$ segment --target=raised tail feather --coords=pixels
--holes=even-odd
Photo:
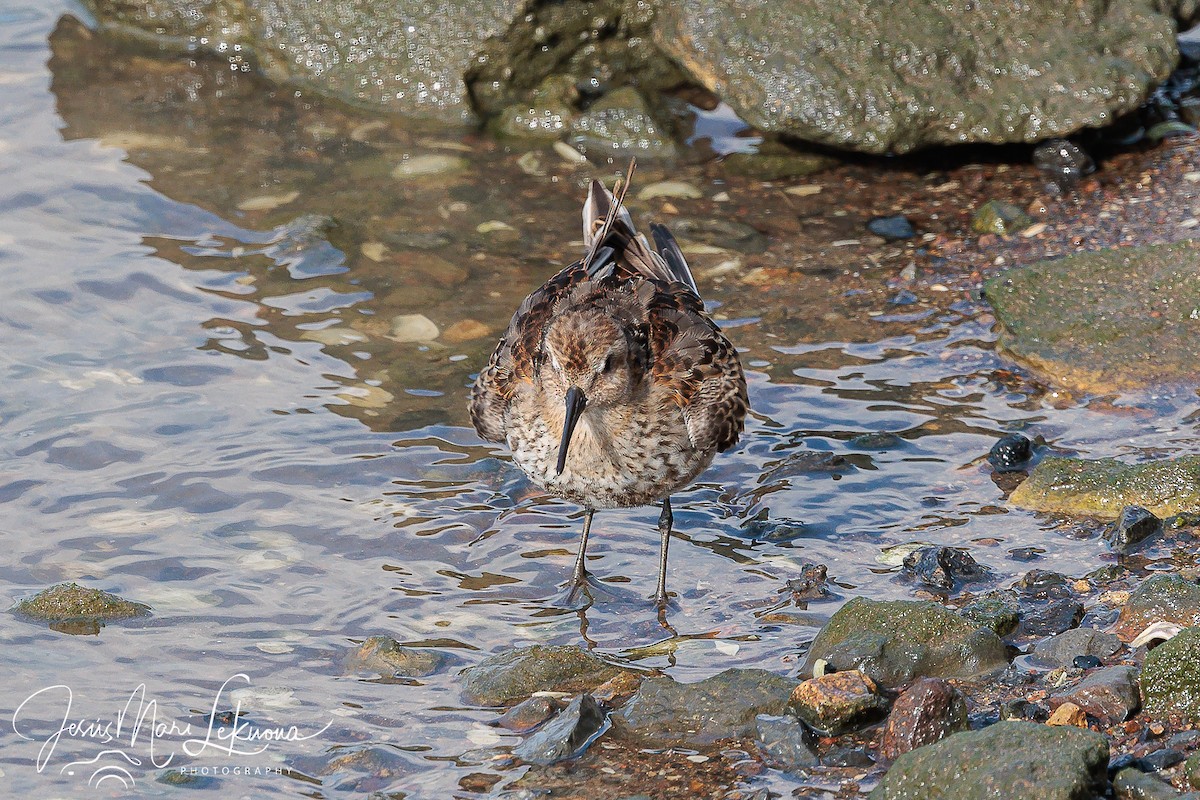
[[[683,284],[698,295],[696,284],[684,257],[673,235],[663,226],[656,223],[651,225],[651,231],[655,244],[652,248],[645,237],[637,232],[627,209],[621,206],[613,214],[613,206],[617,201],[609,190],[599,180],[593,180],[583,210],[584,241],[589,253],[584,262],[602,268],[608,259],[598,259],[592,253],[609,246],[622,255],[623,261],[648,278]],[[611,223],[605,222],[612,216]],[[603,234],[607,224],[608,232]]]

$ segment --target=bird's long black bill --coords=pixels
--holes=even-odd
[[[573,387],[566,392],[565,413],[556,469],[559,475],[563,472],[570,442],[575,427],[586,405],[586,397],[580,389]]]

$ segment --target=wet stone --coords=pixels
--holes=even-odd
[[[1105,530],[1103,538],[1115,552],[1125,552],[1142,541],[1162,531],[1162,520],[1146,509],[1139,506],[1128,506],[1122,510],[1120,517]]]
[[[1177,575],[1158,575],[1146,581],[1134,591],[1122,610],[1114,632],[1124,641],[1130,641],[1154,622],[1164,622],[1176,624],[1184,627],[1200,625],[1200,585]]]
[[[1001,473],[1022,471],[1027,467],[1029,461],[1033,455],[1033,445],[1030,439],[1020,434],[1015,433],[1006,436],[997,441],[990,449],[987,459],[996,471]]]
[[[605,727],[605,714],[595,699],[588,694],[581,694],[540,730],[514,749],[512,753],[527,763],[546,765],[580,755]]]
[[[1035,600],[1053,600],[1071,597],[1072,593],[1068,585],[1070,579],[1059,573],[1037,569],[1027,571],[1014,586],[1022,597]]]
[[[839,163],[836,159],[820,154],[763,147],[756,153],[734,153],[727,156],[721,162],[726,174],[744,177],[762,181],[771,181],[805,177],[835,166]]]
[[[590,106],[587,111],[572,120],[570,126],[570,143],[589,158],[600,159],[631,155],[662,159],[672,159],[677,153],[677,147],[666,131],[661,128],[651,115],[640,93],[632,87],[623,87],[606,94]]]
[[[944,591],[952,590],[958,582],[978,580],[986,576],[987,570],[976,562],[967,550],[962,548],[939,546],[920,547],[905,557],[903,563],[904,572],[923,584]]]
[[[1073,658],[1071,664],[1074,668],[1084,670],[1093,669],[1102,665],[1102,661],[1099,657],[1092,655],[1078,655]]]
[[[748,737],[754,734],[756,716],[760,714],[778,715],[784,712],[797,682],[760,669],[735,669],[727,670],[697,683],[681,684],[665,676],[650,677],[643,681],[638,691],[614,717],[614,721],[623,730],[644,741],[665,746],[706,746],[722,739]]]
[[[903,439],[891,432],[884,431],[861,434],[850,439],[846,444],[850,447],[863,450],[886,450],[897,447],[903,443]]]
[[[874,800],[930,800],[930,787],[938,787],[940,797],[962,800],[991,800],[995,798],[1020,798],[1024,800],[1083,800],[1103,794],[1107,787],[1108,741],[1103,735],[1075,727],[1050,727],[1030,722],[1004,721],[980,730],[956,733],[937,743],[922,747],[900,756],[870,796]]]
[[[495,725],[519,733],[527,732],[539,726],[554,715],[558,707],[554,700],[545,696],[536,695],[515,705],[495,720]]]
[[[1193,627],[1183,630],[1176,636],[1150,651],[1145,660],[1140,677],[1140,685],[1145,712],[1154,718],[1175,715],[1191,721],[1200,721],[1200,628]]]
[[[17,613],[31,619],[60,625],[74,623],[82,624],[81,632],[96,633],[103,622],[135,618],[150,614],[150,607],[144,604],[129,601],[109,592],[80,586],[75,583],[63,583],[51,587],[19,603],[15,609]]]
[[[1041,705],[1022,698],[1015,698],[1004,703],[1001,707],[999,714],[1001,720],[1032,721],[1045,721],[1049,715],[1048,710]]]
[[[1063,702],[1052,712],[1046,721],[1047,726],[1071,726],[1081,728],[1087,728],[1086,712],[1079,706],[1071,702]]]
[[[868,231],[889,241],[909,239],[915,237],[915,230],[907,218],[903,214],[883,217],[877,217],[870,220],[867,225]]]
[[[878,692],[876,684],[860,671],[851,670],[828,674],[805,681],[795,688],[791,696],[790,707],[797,716],[818,732],[834,736],[860,729],[881,719],[887,711],[888,703]]]
[[[440,332],[436,324],[421,314],[403,314],[393,318],[389,337],[394,341],[404,343],[427,342],[438,338]]]
[[[824,661],[838,671],[860,669],[876,683],[888,688],[904,685],[919,677],[975,677],[1002,669],[1008,664],[1004,645],[994,633],[935,603],[911,601],[879,601],[858,597],[845,604],[820,631],[811,646],[804,668],[810,675],[817,661]]]
[[[1070,665],[1076,659],[1082,656],[1092,656],[1102,659],[1109,658],[1121,649],[1122,644],[1119,638],[1112,634],[1102,632],[1092,628],[1077,628],[1047,638],[1037,644],[1032,655],[1032,660],[1042,666],[1053,667]]]
[[[1117,800],[1176,800],[1181,797],[1177,790],[1160,779],[1133,768],[1126,768],[1117,773],[1113,780],[1113,797]]]
[[[798,602],[825,599],[831,596],[827,575],[827,567],[822,564],[806,564],[802,565],[800,577],[786,580],[785,588],[791,593],[793,601]]]
[[[967,704],[962,694],[946,681],[934,678],[923,678],[914,683],[895,702],[888,716],[880,748],[881,755],[886,759],[893,761],[904,753],[941,740],[951,734],[968,728]]]
[[[756,743],[766,762],[772,767],[786,771],[793,771],[818,764],[818,756],[809,743],[810,736],[805,728],[795,717],[788,715],[777,716],[762,714],[756,717],[755,726]]]
[[[750,254],[761,253],[767,249],[769,242],[766,236],[748,224],[722,217],[707,217],[677,216],[672,219],[670,229],[683,246],[701,243]]]
[[[1196,129],[1179,120],[1167,120],[1149,127],[1146,132],[1146,139],[1153,144],[1157,144],[1166,139],[1180,137],[1190,137],[1198,135]]]
[[[1058,696],[1059,699],[1073,703],[1094,717],[1112,723],[1124,721],[1137,711],[1140,706],[1137,668],[1130,666],[1120,665],[1098,670],[1085,677],[1077,686]]]
[[[1135,764],[1145,771],[1161,771],[1169,769],[1186,760],[1186,756],[1182,751],[1167,747],[1137,758]]]
[[[996,200],[989,200],[976,211],[971,220],[971,227],[976,233],[983,234],[1007,235],[1021,230],[1028,227],[1032,224],[1032,219],[1020,208],[1010,203]]]
[[[1011,590],[997,590],[976,598],[959,610],[960,615],[972,622],[993,631],[999,636],[1006,636],[1017,628],[1021,615],[1016,593]]]
[[[441,154],[423,154],[412,156],[403,160],[394,167],[391,174],[393,178],[402,180],[440,176],[450,173],[462,171],[467,168],[468,162],[464,157]]]
[[[1061,189],[1066,190],[1076,186],[1082,177],[1095,171],[1095,164],[1092,158],[1083,150],[1067,139],[1049,139],[1034,148],[1032,160],[1036,168]]]
[[[908,290],[902,290],[888,300],[889,304],[904,306],[916,304],[920,300],[914,293]]]
[[[1079,601],[1072,599],[1061,599],[1027,613],[1023,616],[1018,627],[1018,634],[1024,636],[1044,636],[1058,634],[1078,626],[1083,617],[1084,607]]]
[[[462,672],[464,698],[468,703],[487,706],[500,706],[523,700],[540,691],[576,692],[589,690],[616,676],[621,670],[576,647],[535,645],[497,654]]]
[[[1184,772],[1189,786],[1194,789],[1200,789],[1200,753],[1194,753],[1185,761]]]
[[[447,661],[446,656],[432,649],[405,647],[389,636],[372,636],[348,654],[345,660],[346,673],[363,672],[376,673],[386,678],[393,677],[421,677],[433,674]]]

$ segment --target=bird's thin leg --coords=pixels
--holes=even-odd
[[[571,583],[574,591],[586,587],[587,575],[585,564],[585,554],[592,521],[595,511],[587,508],[582,535],[572,575]]]
[[[659,570],[657,588],[654,599],[658,607],[663,608],[669,603],[666,588],[666,575],[669,540],[672,528],[673,518],[669,497],[664,499],[661,513],[659,519],[658,526],[661,539],[660,544]]]

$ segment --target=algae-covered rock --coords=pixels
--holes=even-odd
[[[1139,505],[1162,518],[1179,513],[1200,511],[1200,456],[1184,456],[1177,459],[1130,465],[1112,459],[1088,460],[1064,457],[1046,458],[1034,468],[1027,479],[1010,495],[1010,502],[1015,506],[1036,511],[1092,516],[1116,519],[1126,506]]]
[[[1114,115],[1136,108],[1152,87],[1168,75],[1177,60],[1174,13],[1195,13],[1191,4],[1139,0],[1117,4],[1091,0],[1070,4],[1042,2],[1023,3],[1019,14],[1001,0],[970,3],[865,1],[786,3],[769,0],[686,0],[660,4],[653,32],[656,44],[685,68],[691,77],[726,101],[754,128],[836,147],[876,153],[909,151],[928,145],[970,142],[1031,142],[1110,122]]]
[[[147,42],[161,49],[191,55],[197,50],[231,60],[236,67],[255,66],[274,80],[304,87],[351,103],[448,120],[464,120],[471,116],[462,75],[490,37],[504,33],[526,5],[518,0],[351,0],[335,3],[312,0],[101,0],[86,0],[102,30]]]
[[[1200,720],[1200,628],[1193,627],[1184,630],[1171,639],[1150,651],[1144,663],[1140,677],[1142,699],[1145,712],[1152,716],[1179,716],[1192,721]]]
[[[669,746],[705,746],[722,739],[754,736],[757,714],[780,715],[786,707],[797,682],[760,669],[729,669],[719,674],[693,684],[681,684],[668,677],[652,677],[643,681],[638,691],[613,718],[621,730],[647,742]]]
[[[620,669],[577,647],[534,645],[497,654],[463,671],[463,696],[467,703],[492,706],[504,705],[522,700],[539,691],[575,692],[588,690],[604,683],[618,674]]]
[[[957,733],[937,743],[919,748],[900,756],[869,797],[873,800],[995,800],[1001,798],[1028,800],[1088,800],[1104,794],[1107,784],[1108,742],[1105,736],[1088,730],[1069,727],[1051,727],[1030,722],[1003,721],[981,730]]]
[[[79,621],[103,622],[140,617],[150,614],[150,607],[144,604],[129,601],[105,591],[80,586],[74,582],[55,585],[19,603],[15,610],[20,614],[31,619],[53,623],[63,623]]]
[[[1122,609],[1114,632],[1124,641],[1131,641],[1148,626],[1156,622],[1167,622],[1185,627],[1200,626],[1200,585],[1177,575],[1158,575],[1147,580],[1133,592]]]
[[[987,282],[984,293],[995,310],[1000,327],[1000,345],[1019,360],[1064,386],[1090,391],[1200,382],[1196,364],[1200,362],[1200,241],[1190,240],[1172,244],[1093,251],[1013,269]]]
[[[568,76],[559,75],[547,78],[532,94],[528,100],[510,105],[489,121],[488,127],[495,135],[505,138],[522,138],[556,140],[562,137],[577,114],[573,106],[578,97],[574,81]]]
[[[806,152],[764,142],[755,153],[733,153],[722,159],[723,170],[728,174],[766,181],[805,177],[838,165],[838,160],[825,154]]]
[[[981,234],[988,234],[1007,235],[1022,230],[1032,224],[1032,219],[1020,208],[1012,204],[995,200],[989,200],[978,209],[973,216],[971,226],[974,231]]]
[[[569,142],[592,160],[628,155],[664,159],[676,156],[676,145],[669,135],[654,119],[640,93],[631,87],[623,87],[604,95],[585,112],[571,122]]]
[[[992,672],[1007,666],[1005,647],[996,634],[935,603],[911,601],[877,601],[859,597],[844,605],[820,631],[810,648],[804,670],[811,673],[817,660],[823,660],[839,671],[858,669],[886,688],[894,688],[920,677],[967,678]]]

